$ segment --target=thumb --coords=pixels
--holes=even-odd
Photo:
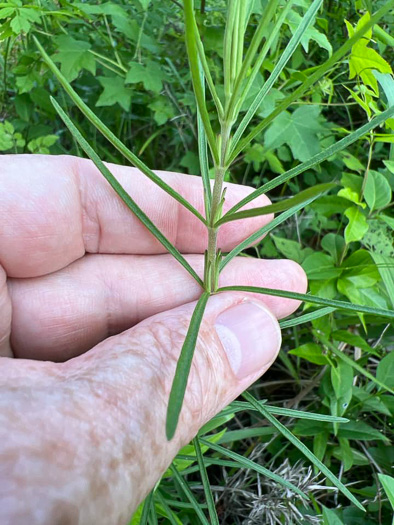
[[[280,328],[276,319],[263,303],[240,293],[225,293],[210,297],[205,311],[199,334],[178,427],[174,437],[170,442],[166,440],[165,425],[168,400],[176,366],[194,308],[196,303],[190,303],[154,316],[145,320],[131,329],[102,343],[86,354],[69,362],[79,367],[72,375],[88,377],[91,388],[101,408],[97,410],[99,420],[104,417],[106,430],[109,424],[121,438],[112,443],[111,453],[117,458],[115,472],[111,472],[112,488],[118,485],[117,493],[132,498],[126,509],[134,509],[152,488],[182,446],[190,441],[198,431],[200,427],[242,392],[269,368],[276,356],[281,342]],[[118,513],[126,503],[125,499],[117,501],[116,508]]]

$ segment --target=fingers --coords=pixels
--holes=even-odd
[[[1,165],[0,196],[0,262],[10,277],[35,277],[59,270],[88,253],[147,254],[165,253],[163,247],[136,218],[115,193],[92,163],[88,160],[65,156],[25,155],[3,155]],[[207,245],[206,227],[193,215],[136,169],[109,164],[110,169],[125,189],[172,243],[183,253],[203,253]],[[258,228],[269,222],[273,216],[266,216],[232,222],[221,227],[218,242],[223,251],[228,251]],[[176,173],[160,172],[160,176],[204,214],[202,178]],[[228,184],[225,211],[253,190],[247,187]],[[270,201],[262,195],[247,207],[264,206]]]
[[[36,279],[9,280],[13,309],[12,334],[12,347],[17,357],[59,361],[66,360],[82,353],[109,336],[123,331],[150,316],[197,299],[201,293],[201,289],[184,269],[169,255],[154,256],[117,256],[92,255],[83,258],[61,271]],[[221,286],[241,284],[275,288],[304,293],[306,289],[306,277],[301,267],[292,261],[283,260],[275,261],[244,258],[236,258],[228,265],[220,277]],[[256,299],[263,300],[278,319],[291,314],[300,304],[296,301],[276,297],[255,295]],[[203,274],[203,257],[198,255],[186,256],[199,275]]]
[[[7,286],[7,281],[5,272],[0,265],[0,357],[9,357],[12,355],[10,345],[11,317],[12,308]]]
[[[202,425],[235,398],[270,366],[280,347],[280,331],[276,319],[263,303],[249,299],[241,294],[227,293],[210,298],[200,331],[178,428],[174,438],[168,443],[165,434],[165,421],[169,394],[177,362],[195,304],[191,303],[152,317],[120,335],[107,340],[86,354],[61,365],[4,359],[3,370],[12,378],[8,386],[4,384],[0,401],[0,455],[5,458],[0,473],[3,503],[0,507],[0,523],[14,524],[28,521],[33,525],[48,523],[117,523],[126,525],[137,506],[154,486],[182,445],[188,443]],[[14,416],[23,412],[23,418]]]

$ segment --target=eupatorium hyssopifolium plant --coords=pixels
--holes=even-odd
[[[394,7],[394,0],[388,1],[327,60],[306,77],[291,94],[284,98],[269,115],[256,125],[252,120],[299,44],[304,34],[313,23],[323,0],[313,0],[271,72],[266,72],[266,80],[241,119],[241,109],[272,45],[280,33],[288,13],[294,6],[294,1],[269,0],[251,39],[249,47],[245,48],[244,39],[252,8],[253,0],[228,0],[227,16],[224,37],[223,65],[224,91],[220,96],[211,75],[196,21],[193,0],[184,0],[185,37],[190,70],[197,107],[199,159],[204,191],[205,217],[149,168],[112,133],[85,104],[63,76],[36,39],[36,43],[46,63],[83,114],[124,157],[192,213],[206,226],[208,233],[204,275],[202,280],[175,246],[167,239],[118,182],[57,102],[52,99],[53,105],[75,139],[128,207],[148,229],[191,275],[201,287],[201,296],[195,308],[177,366],[168,405],[166,431],[168,440],[174,435],[182,405],[199,329],[209,297],[226,290],[235,290],[273,295],[296,299],[324,306],[316,312],[297,318],[298,323],[325,315],[334,309],[345,309],[394,318],[394,312],[345,302],[325,299],[309,295],[255,287],[237,286],[218,287],[219,274],[229,262],[251,244],[296,213],[323,193],[331,189],[334,184],[322,184],[308,189],[289,199],[267,206],[243,210],[244,206],[263,194],[334,155],[365,135],[394,114],[394,107],[389,108],[361,127],[313,157],[268,182],[243,199],[223,215],[225,192],[223,182],[226,174],[238,157],[256,136],[321,78],[350,51],[353,45],[379,20]],[[227,222],[276,212],[281,212],[271,223],[261,228],[227,254],[222,254],[217,246],[218,229]],[[310,459],[332,482],[358,506],[363,507],[338,479],[285,427],[279,423],[268,408],[260,404],[249,394],[245,394],[247,401],[267,419]],[[212,125],[214,118],[207,108],[207,94],[214,104],[216,123]],[[212,187],[209,173],[211,166],[215,174]],[[210,444],[214,450],[224,448]]]

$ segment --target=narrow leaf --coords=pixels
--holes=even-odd
[[[346,423],[350,421],[346,418],[304,411],[300,411],[292,409],[267,405],[265,400],[255,400],[260,405],[264,405],[271,414],[277,415],[281,415],[293,418],[320,421],[325,422]],[[255,405],[248,402],[235,401],[227,407],[232,409],[234,413],[243,410],[257,410]]]
[[[280,57],[272,72],[257,95],[249,109],[238,127],[231,144],[236,145],[242,136],[246,128],[260,106],[265,97],[272,87],[295,51],[302,37],[314,19],[317,12],[321,5],[323,0],[314,0],[312,4],[304,16],[299,26],[293,35],[285,49],[280,55]]]
[[[207,139],[200,112],[198,108],[197,109],[198,142],[199,159],[201,175],[203,183],[204,191],[204,199],[206,219],[208,220],[210,213],[211,204],[212,198],[212,194],[210,182],[209,171],[208,153],[207,144]],[[205,94],[204,72],[200,67],[200,72],[201,82],[203,89],[204,96]]]
[[[381,316],[394,319],[394,311],[366,306],[337,300],[327,299],[311,295],[275,289],[249,286],[226,286],[218,289],[218,292],[225,291],[241,291],[254,293],[258,293],[280,297],[283,297],[309,303],[333,307],[334,308]]]
[[[90,109],[77,94],[45,51],[37,38],[33,35],[35,43],[47,65],[75,104],[82,113],[105,138],[133,165],[137,168],[156,184],[191,212],[205,224],[205,220],[200,213],[192,205],[151,170],[116,137],[111,131]]]
[[[274,213],[286,211],[296,205],[304,203],[312,198],[317,198],[327,191],[335,187],[336,185],[332,183],[327,183],[314,186],[302,191],[293,197],[291,197],[276,203],[262,207],[253,208],[236,213],[227,214],[215,224],[215,227],[228,222],[247,218],[271,214]]]
[[[51,96],[51,101],[59,115],[75,139],[102,174],[121,199],[149,231],[173,256],[189,273],[203,288],[203,282],[195,271],[177,249],[161,232],[135,202],[113,175],[107,167],[101,160],[57,102]]]
[[[141,516],[139,523],[141,525],[146,525],[148,524],[148,520],[150,515],[154,500],[153,496],[154,492],[153,489],[148,495],[145,500]]]
[[[246,391],[242,396],[253,405],[273,426],[308,458],[352,503],[353,503],[360,509],[365,511],[364,507],[359,502],[345,486],[299,439],[272,415],[269,412],[264,406],[259,404],[257,400]]]
[[[268,117],[259,124],[241,141],[232,152],[228,161],[228,165],[234,161],[241,151],[275,119],[275,117],[288,108],[295,100],[299,100],[302,96],[311,86],[322,78],[326,73],[330,69],[344,57],[357,41],[361,39],[365,33],[369,30],[384,16],[393,9],[394,4],[394,0],[389,0],[350,38],[323,64],[313,73],[291,94],[282,101]]]
[[[177,365],[171,389],[167,411],[166,426],[166,431],[167,439],[171,440],[175,433],[183,403],[184,397],[197,339],[205,308],[210,294],[205,291],[201,296],[194,310]]]
[[[192,506],[200,520],[203,525],[210,525],[205,515],[202,510],[200,505],[195,498],[188,485],[181,475],[179,473],[174,464],[171,464],[170,468],[176,481],[177,481],[184,493],[187,498],[190,502]]]
[[[253,243],[259,240],[262,236],[278,226],[296,213],[301,209],[312,202],[316,198],[312,198],[307,201],[300,204],[282,213],[268,224],[261,228],[246,239],[237,246],[228,254],[222,259],[220,266],[220,271],[236,256]]]
[[[234,460],[240,465],[245,468],[251,469],[269,478],[302,497],[302,498],[309,499],[300,489],[291,483],[251,460],[241,455],[227,449],[219,445],[212,443],[208,441],[203,438],[200,438],[200,442],[215,451]]]
[[[279,322],[281,329],[287,328],[295,326],[306,323],[325,316],[331,313],[336,310],[336,308],[330,307],[325,307],[317,310],[313,312],[296,317],[292,319],[287,320],[283,320]]]
[[[205,497],[207,502],[210,519],[212,525],[219,525],[219,522],[214,501],[205,465],[204,460],[199,441],[199,437],[194,437],[193,443],[195,450],[201,477],[204,489]]]
[[[226,215],[235,213],[239,209],[259,196],[267,192],[284,183],[314,166],[321,164],[324,161],[343,150],[376,127],[382,124],[388,119],[394,115],[394,108],[390,108],[383,112],[372,120],[321,152],[315,155],[308,160],[291,169],[265,184],[250,194],[240,201],[228,211]]]

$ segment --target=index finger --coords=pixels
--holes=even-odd
[[[1,165],[0,188],[0,263],[10,277],[33,277],[59,270],[88,253],[125,254],[157,254],[166,252],[164,248],[137,219],[116,194],[90,160],[67,156],[24,155],[3,155]],[[170,241],[183,253],[204,253],[207,246],[207,227],[191,213],[136,169],[108,163],[110,170],[136,202]],[[226,224],[221,227],[217,245],[224,251],[228,251],[258,228],[269,222],[272,216],[264,216]],[[163,179],[186,198],[202,215],[204,210],[202,181],[200,177],[168,172],[159,172]],[[225,209],[229,209],[253,189],[228,183]],[[270,201],[263,196],[253,202],[252,206],[264,206]]]

